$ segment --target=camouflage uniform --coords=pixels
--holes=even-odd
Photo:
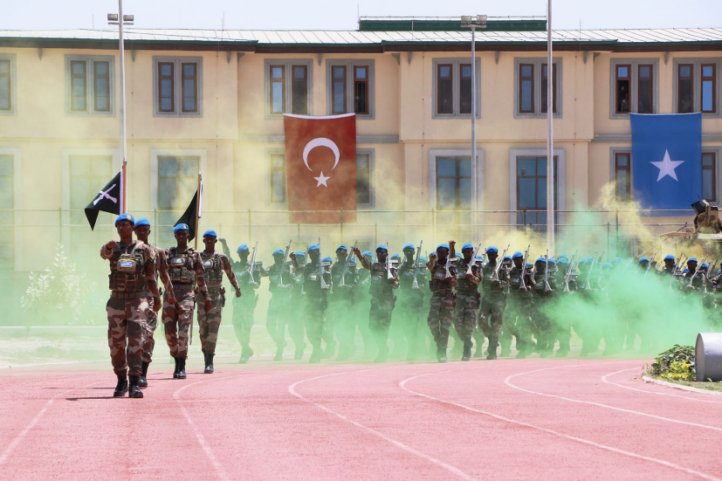
[[[288,327],[289,335],[293,342],[295,350],[293,359],[298,360],[302,359],[305,349],[305,314],[301,306],[305,305],[305,293],[304,289],[305,271],[305,264],[299,263],[298,269],[293,268],[293,265],[290,266],[292,284],[289,294],[289,312]],[[305,252],[299,251],[295,253],[298,262],[302,255],[305,260]]]
[[[398,303],[394,315],[394,324],[401,333],[407,344],[407,359],[412,360],[416,358],[421,350],[421,328],[425,305],[425,287],[428,281],[428,270],[425,264],[421,263],[416,267],[414,260],[406,258],[399,267],[399,280]]]
[[[250,345],[250,340],[251,332],[254,321],[254,313],[258,299],[258,295],[255,291],[260,287],[261,278],[264,274],[262,266],[259,262],[255,262],[253,268],[253,276],[251,277],[249,260],[242,261],[233,263],[233,270],[241,288],[243,295],[239,298],[234,298],[233,307],[233,323],[234,331],[242,349],[241,358],[241,362],[245,362],[253,355],[253,350]]]
[[[446,279],[446,272],[445,265],[441,265],[436,263],[430,271],[431,278],[429,285],[431,292],[429,311],[427,322],[437,347],[437,356],[440,361],[444,361],[446,357],[446,352],[448,344],[449,332],[452,322],[452,318],[455,306],[455,299],[451,282],[451,278],[456,275],[456,269],[454,265],[450,267],[451,277]]]
[[[194,249],[189,247],[182,251],[176,247],[170,247],[166,252],[169,273],[173,286],[174,293],[177,303],[174,305],[169,302],[167,293],[164,297],[163,310],[163,318],[166,340],[172,357],[185,361],[188,353],[189,335],[193,320],[193,312],[195,305],[195,288],[197,284],[202,292],[206,289],[204,278],[203,264],[199,255]]]
[[[210,253],[202,250],[200,257],[203,265],[204,277],[212,307],[210,312],[206,312],[205,307],[206,296],[201,292],[198,298],[198,309],[197,314],[202,351],[206,358],[214,356],[219,329],[222,317],[222,309],[225,304],[225,290],[222,286],[223,274],[225,269],[230,269],[230,262],[227,256],[216,252]],[[208,365],[208,359],[206,359],[206,365]]]
[[[149,281],[155,282],[156,272],[156,253],[152,248],[140,241],[135,241],[129,244],[118,242],[112,250],[101,247],[100,256],[110,261],[109,287],[111,291],[111,295],[106,305],[108,324],[107,334],[111,360],[115,373],[120,377],[125,377],[127,369],[132,377],[140,377],[142,373],[143,348],[147,323],[150,296],[147,285]]]
[[[546,269],[551,269],[551,265],[544,259],[539,259],[536,263],[536,269],[534,275],[534,302],[532,314],[532,329],[537,341],[537,346],[539,351],[542,356],[547,356],[553,351],[555,339],[555,330],[553,325],[553,321],[546,312],[547,307],[553,299],[555,288],[555,280],[552,272],[547,272]]]
[[[270,300],[268,306],[266,327],[276,346],[276,351],[275,360],[281,360],[286,343],[285,338],[286,327],[289,321],[290,310],[291,306],[290,301],[293,287],[294,287],[289,266],[286,262],[280,261],[272,265],[268,268]]]
[[[529,354],[534,348],[534,343],[531,336],[531,322],[530,317],[531,305],[533,301],[531,293],[534,287],[534,281],[526,266],[518,267],[514,264],[509,273],[509,297],[504,314],[504,319],[501,338],[501,347],[502,355],[509,352],[512,336],[516,338],[517,357],[523,357]],[[522,275],[525,284],[527,289],[522,288]]]
[[[480,305],[480,295],[478,289],[478,285],[474,283],[467,278],[468,267],[471,262],[472,266],[472,274],[478,277],[479,269],[475,259],[468,262],[462,258],[459,262],[457,278],[456,296],[456,300],[454,320],[454,327],[463,345],[463,359],[468,360],[471,355],[471,349],[473,345],[472,337],[474,332],[474,328],[477,322],[477,316]]]
[[[393,292],[398,286],[398,279],[393,269],[389,280],[387,269],[385,263],[375,262],[370,267],[370,287],[369,291],[371,299],[369,314],[369,328],[376,341],[378,352],[376,361],[384,361],[388,353],[388,347],[387,342],[389,329],[396,298]]]
[[[499,279],[496,279],[495,272],[497,264],[501,260],[497,260],[492,262],[488,262],[483,266],[482,273],[482,291],[481,306],[479,310],[478,324],[480,329],[488,339],[487,359],[496,359],[500,334],[503,324],[503,314],[505,309],[507,298],[507,293],[506,289],[508,280],[507,276],[507,272],[504,268],[499,268],[498,275]]]
[[[147,312],[148,316],[145,326],[146,330],[145,335],[145,340],[143,348],[143,360],[144,366],[151,363],[155,344],[154,337],[154,333],[157,328],[158,315],[154,308],[154,302],[151,295],[148,298],[150,307]],[[167,261],[164,250],[147,244],[154,252],[157,260],[157,274],[163,269],[167,269]]]
[[[327,349],[334,341],[324,336],[324,330],[326,318],[326,312],[328,305],[328,296],[332,283],[331,273],[324,271],[322,274],[320,268],[321,259],[312,260],[312,262],[306,265],[304,269],[305,312],[306,320],[306,334],[312,346],[313,350],[310,360],[312,362],[319,362],[322,353],[321,346],[322,340],[325,340]],[[325,284],[325,286],[322,286],[322,277]]]
[[[562,296],[573,295],[577,295],[578,288],[577,277],[575,273],[569,271],[569,261],[565,259],[557,263],[558,267],[554,275],[555,285],[559,287],[557,294]],[[559,341],[559,348],[556,354],[558,356],[564,356],[568,354],[570,349],[571,333],[572,323],[568,316],[556,316],[553,320],[554,338]]]
[[[328,319],[333,321],[339,344],[339,360],[345,360],[352,356],[355,350],[355,337],[357,326],[357,317],[353,315],[359,298],[357,289],[358,275],[356,265],[350,256],[334,263],[331,269],[331,274],[334,288],[329,298]]]

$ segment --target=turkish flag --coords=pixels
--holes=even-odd
[[[333,116],[315,117],[284,114],[286,172],[288,204],[290,223],[329,223],[352,222],[356,221],[356,117],[354,113]]]

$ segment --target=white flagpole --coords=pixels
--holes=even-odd
[[[554,159],[553,154],[554,150],[553,129],[554,102],[553,79],[553,59],[552,36],[552,0],[547,0],[548,4],[547,15],[547,200],[547,210],[546,214],[547,226],[547,246],[550,252],[555,252],[555,206]]]
[[[122,160],[123,180],[122,184],[123,188],[121,195],[122,200],[121,205],[121,212],[125,212],[126,206],[126,176],[127,154],[126,111],[125,82],[125,57],[124,53],[123,18],[123,7],[122,0],[118,0],[119,5],[118,18],[119,37],[120,89],[120,129],[122,153]]]
[[[202,174],[199,170],[198,176],[197,195],[196,209],[195,218],[195,226],[194,249],[198,251],[199,225],[199,220],[202,215]]]

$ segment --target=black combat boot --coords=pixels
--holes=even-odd
[[[469,340],[464,342],[462,358],[461,360],[464,361],[469,361],[471,356],[472,342]]]
[[[177,378],[180,379],[186,379],[187,375],[186,374],[185,368],[186,360],[185,358],[178,358],[178,369]]]
[[[140,379],[139,376],[130,376],[130,384],[128,394],[130,398],[142,398],[144,397],[143,393],[140,389],[138,384]]]
[[[128,390],[128,381],[126,372],[121,373],[116,373],[117,379],[117,384],[114,391],[113,397],[123,397]]]
[[[494,337],[489,337],[489,344],[487,349],[488,351],[487,356],[487,360],[493,360],[497,359],[498,338]]]
[[[178,379],[179,378],[179,374],[180,368],[179,369],[180,363],[180,358],[176,357],[174,357],[175,365],[173,376],[174,379]]]
[[[205,366],[204,373],[206,374],[210,374],[214,372],[213,360],[214,354],[204,352]]]
[[[138,387],[143,388],[149,387],[148,386],[147,377],[147,373],[149,365],[149,363],[147,362],[143,362],[142,365],[142,373],[139,379],[138,383]]]

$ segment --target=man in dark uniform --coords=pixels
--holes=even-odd
[[[334,287],[329,299],[329,316],[334,324],[339,343],[339,352],[338,359],[342,361],[347,359],[353,355],[355,347],[356,319],[354,315],[358,294],[357,284],[358,280],[357,269],[353,257],[349,257],[349,250],[346,245],[341,244],[336,250],[337,261],[331,266],[331,273]]]
[[[462,246],[462,254],[457,271],[456,304],[454,322],[456,331],[463,345],[462,361],[469,361],[471,357],[471,350],[473,346],[472,336],[477,320],[477,316],[480,303],[480,296],[478,288],[480,282],[479,267],[475,258],[474,246],[468,243]]]
[[[135,221],[134,230],[137,238],[154,250],[156,257],[156,271],[169,295],[171,304],[176,302],[173,293],[173,287],[169,275],[165,250],[152,246],[148,241],[151,230],[150,221],[146,218],[140,218]],[[157,323],[158,317],[157,312],[161,306],[156,307],[152,297],[149,297],[150,305],[150,309],[147,310],[148,318],[146,325],[145,340],[143,351],[142,373],[138,383],[139,387],[144,388],[148,386],[147,378],[147,374],[149,366],[152,361],[152,356],[155,344],[154,339],[154,333],[157,327]]]
[[[290,248],[290,242],[285,249],[277,248],[272,252],[274,263],[268,268],[270,300],[268,306],[266,327],[269,333],[276,346],[276,352],[274,356],[275,361],[282,360],[285,347],[285,333],[289,315],[291,290],[293,286],[290,269],[286,261]]]
[[[311,262],[303,268],[304,279],[306,326],[306,332],[313,349],[309,362],[316,363],[320,361],[323,353],[321,344],[323,339],[326,313],[328,305],[328,294],[332,285],[330,265],[328,269],[322,264],[319,244],[311,244],[308,249],[308,256]],[[300,270],[295,254],[291,256],[295,269]],[[328,347],[330,341],[326,338],[326,346]]]
[[[444,243],[437,246],[436,253],[431,253],[427,267],[431,275],[429,285],[431,292],[431,297],[427,322],[436,344],[438,362],[446,362],[449,333],[454,311],[454,294],[453,289],[457,286],[456,267],[449,261],[455,257],[455,243],[452,239],[448,244]]]
[[[394,314],[394,323],[398,328],[400,335],[406,340],[406,358],[410,361],[416,359],[421,351],[421,337],[422,333],[421,324],[424,314],[426,290],[428,279],[428,271],[426,267],[426,263],[421,260],[421,248],[416,248],[412,243],[408,243],[403,246],[403,258],[399,268],[399,279],[398,304]]]
[[[155,251],[141,241],[132,241],[134,219],[132,215],[123,213],[116,218],[115,224],[120,240],[111,240],[101,247],[100,254],[102,258],[110,261],[109,287],[112,292],[106,306],[108,325],[108,342],[113,367],[117,377],[117,384],[113,393],[113,397],[122,397],[127,391],[132,398],[142,398],[143,394],[139,387],[139,381],[142,371],[142,361],[144,337],[148,315],[146,311],[150,308],[149,297],[153,297],[153,305],[156,310],[160,307],[160,297],[156,281],[156,260]],[[130,373],[130,387],[128,383],[128,369]]]
[[[490,246],[486,248],[487,263],[483,266],[482,275],[482,297],[478,320],[480,329],[488,339],[487,359],[492,360],[497,358],[497,352],[500,334],[503,324],[503,313],[506,305],[508,280],[507,271],[503,266],[498,266],[498,247]]]
[[[173,284],[173,293],[176,302],[171,302],[172,298],[167,292],[164,297],[163,312],[163,320],[166,339],[171,355],[175,360],[174,379],[186,379],[185,366],[188,352],[189,336],[189,331],[192,327],[193,315],[195,304],[196,288],[205,298],[204,306],[207,311],[211,311],[212,307],[204,277],[203,266],[200,256],[192,247],[188,246],[189,228],[187,224],[177,224],[173,230],[177,243],[176,247],[170,247],[166,252],[168,263],[169,274]]]
[[[537,347],[541,356],[544,357],[549,356],[553,351],[555,339],[555,330],[553,324],[553,319],[547,314],[546,309],[551,302],[553,298],[555,290],[555,282],[554,277],[551,272],[552,266],[552,260],[545,257],[540,257],[535,260],[534,277],[534,299],[532,317],[532,329],[537,341]]]
[[[388,333],[396,298],[393,292],[399,285],[397,271],[387,259],[388,253],[388,247],[382,244],[376,248],[377,262],[370,264],[363,256],[359,249],[355,248],[354,253],[360,261],[363,267],[370,272],[370,291],[371,302],[369,314],[369,327],[377,343],[377,355],[375,362],[384,362],[388,354]]]
[[[217,241],[217,234],[215,230],[206,230],[203,235],[203,240],[205,248],[200,254],[204,270],[204,277],[207,287],[208,297],[201,292],[199,296],[198,313],[199,335],[204,356],[204,373],[209,374],[214,372],[213,360],[215,353],[216,343],[222,315],[222,309],[225,304],[225,288],[221,287],[224,271],[234,289],[236,299],[242,296],[234,273],[231,267],[230,261],[226,255],[215,251],[215,245]],[[206,300],[210,300],[212,309],[206,310]]]
[[[517,357],[521,358],[525,357],[532,352],[534,345],[531,335],[530,315],[532,298],[531,293],[534,287],[533,278],[525,262],[525,257],[522,252],[518,251],[512,255],[513,266],[509,272],[509,298],[504,315],[503,329],[501,339],[502,353],[509,353],[512,336],[516,338]]]
[[[292,286],[289,297],[289,313],[288,328],[289,334],[294,344],[294,360],[302,360],[305,349],[305,316],[302,307],[305,303],[304,277],[306,262],[306,253],[301,250],[294,252],[295,260],[295,265],[292,259],[289,266],[291,273]]]

